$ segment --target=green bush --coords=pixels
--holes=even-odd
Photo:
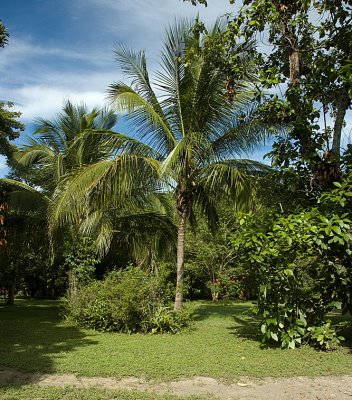
[[[343,336],[338,336],[335,328],[331,326],[331,321],[328,321],[320,326],[316,326],[308,328],[310,338],[313,344],[322,349],[327,350],[332,350],[337,348],[340,342],[344,340]]]
[[[352,174],[344,182],[335,184],[335,189],[323,194],[317,207],[296,214],[282,215],[272,215],[268,213],[261,220],[252,215],[241,218],[241,227],[231,238],[232,245],[236,251],[236,262],[240,265],[246,266],[258,288],[258,300],[254,310],[261,319],[262,342],[270,344],[277,344],[284,348],[294,348],[305,341],[325,350],[334,349],[342,339],[337,335],[336,329],[327,319],[328,313],[335,309],[341,309],[343,313],[352,311],[351,295],[352,291],[351,268],[352,242],[352,216],[350,200],[352,196]]]
[[[66,313],[68,318],[80,326],[97,330],[132,333],[139,332],[169,332],[176,333],[186,326],[190,318],[189,313],[185,312],[177,313],[167,308],[163,302],[163,290],[156,279],[137,267],[130,267],[123,271],[115,271],[109,274],[104,281],[95,281],[69,293],[66,300]]]

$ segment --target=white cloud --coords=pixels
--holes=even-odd
[[[22,120],[27,122],[32,120],[37,117],[50,118],[60,111],[65,100],[70,100],[75,103],[83,102],[90,108],[103,106],[104,102],[104,93],[97,91],[75,91],[74,89],[66,88],[66,89],[44,86],[27,86],[22,88],[18,91],[17,95],[21,100],[22,106],[19,107],[22,114]]]
[[[14,102],[17,110],[22,113],[21,120],[26,123],[31,121],[38,116],[42,117],[49,118],[61,110],[63,102],[68,99],[76,103],[83,102],[90,108],[95,106],[100,107],[105,106],[105,92],[109,84],[122,78],[117,67],[112,60],[110,65],[105,66],[91,70],[84,70],[76,67],[71,70],[63,71],[56,67],[48,68],[44,65],[37,63],[31,67],[35,70],[35,74],[16,73],[16,85],[6,87],[6,81],[2,81],[0,85],[1,98],[4,100],[10,100]]]
[[[132,47],[137,48],[146,49],[148,54],[155,56],[160,48],[166,27],[173,22],[175,18],[194,18],[198,13],[201,20],[209,24],[215,21],[216,18],[224,14],[235,10],[235,6],[229,4],[229,0],[216,0],[210,1],[208,7],[200,6],[195,7],[188,2],[184,2],[180,0],[135,0],[131,1],[107,0],[81,0],[77,2],[82,8],[87,7],[94,9],[99,10],[96,15],[97,20],[100,25],[103,32],[108,33],[112,41],[128,41]]]
[[[195,16],[198,12],[207,22],[212,21],[219,15],[233,8],[227,0],[210,1],[209,7],[196,7],[178,0],[136,0],[132,1],[110,0],[78,0],[73,3],[69,2],[67,10],[67,23],[75,23],[79,28],[81,38],[70,41],[49,41],[45,37],[39,42],[30,35],[23,37],[11,37],[10,45],[1,50],[0,71],[2,78],[0,86],[0,99],[15,101],[22,114],[22,121],[27,122],[38,116],[50,117],[61,109],[64,100],[69,98],[73,101],[83,101],[90,107],[104,104],[105,90],[109,84],[122,78],[114,61],[112,51],[114,42],[123,42],[133,48],[146,50],[150,69],[156,66],[156,57],[161,47],[165,29],[176,17]]]

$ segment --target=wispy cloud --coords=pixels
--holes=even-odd
[[[235,9],[235,5],[230,5],[228,0],[218,0],[209,2],[209,7],[200,6],[196,7],[187,2],[179,0],[147,0],[122,1],[114,0],[78,0],[78,4],[84,5],[93,8],[99,9],[96,15],[96,18],[103,31],[111,40],[127,42],[133,47],[144,49],[153,57],[157,54],[166,28],[176,18],[194,18],[198,13],[203,21],[209,24],[215,21],[216,18]]]
[[[122,78],[114,61],[112,52],[114,43],[124,43],[133,48],[146,50],[151,70],[157,65],[157,56],[161,47],[165,29],[176,17],[193,17],[198,13],[207,22],[214,21],[216,17],[234,8],[227,0],[217,0],[210,3],[208,8],[200,6],[196,7],[178,0],[136,0],[132,1],[112,0],[78,0],[74,2],[63,0],[60,4],[60,9],[63,14],[58,15],[54,32],[47,31],[49,36],[36,32],[41,23],[38,12],[33,14],[33,20],[25,35],[16,33],[10,37],[10,44],[1,50],[0,65],[0,99],[14,101],[22,113],[22,121],[28,123],[36,116],[51,117],[60,110],[65,99],[84,102],[90,107],[104,104],[105,90],[109,84]],[[46,12],[50,12],[49,18],[53,18],[53,10],[47,7]],[[53,34],[63,31],[62,36]],[[21,24],[20,20],[15,23]]]
[[[50,118],[59,111],[62,105],[65,100],[70,100],[75,103],[84,102],[89,108],[100,107],[104,104],[104,92],[90,91],[79,92],[69,88],[62,89],[53,87],[43,86],[26,86],[17,91],[16,96],[19,98],[20,106],[18,107],[22,114],[22,119],[26,122],[32,121],[36,117]]]

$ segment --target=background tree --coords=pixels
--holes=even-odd
[[[0,247],[0,275],[1,287],[7,292],[7,298],[6,303],[10,305],[14,304],[14,298],[16,291],[25,287],[31,292],[37,292],[41,286],[42,293],[48,283],[44,281],[49,267],[49,244],[46,214],[45,214],[47,202],[44,197],[37,195],[35,190],[31,193],[21,191],[20,196],[18,196],[18,189],[8,185],[2,181],[0,184],[0,189],[4,194],[4,202],[7,206],[3,211],[6,222],[4,228],[6,241],[5,245]],[[32,279],[36,276],[38,281],[29,283],[29,278]]]
[[[24,130],[24,126],[18,119],[22,113],[17,112],[13,112],[9,110],[14,104],[10,102],[0,102],[0,155],[10,156],[14,150],[14,147],[10,144],[9,140],[13,140],[19,137],[20,132]],[[4,201],[4,194],[0,188],[0,248],[6,244],[5,235],[5,219],[2,211],[7,207]],[[4,47],[8,42],[9,35],[2,21],[0,19],[0,47]]]
[[[31,186],[37,186],[43,189],[45,193],[52,194],[61,179],[73,169],[92,162],[100,157],[99,150],[103,151],[99,144],[100,136],[92,136],[89,141],[81,142],[79,148],[75,141],[85,130],[104,129],[112,129],[117,122],[117,117],[111,110],[94,108],[90,110],[83,104],[75,105],[68,101],[64,104],[62,112],[58,113],[56,117],[51,120],[37,118],[35,122],[36,126],[34,136],[27,139],[25,144],[14,154],[11,177],[20,179]]]
[[[21,112],[15,112],[8,110],[13,107],[13,103],[1,101],[0,104],[0,154],[4,155],[9,156],[13,150],[8,140],[13,140],[19,137],[20,132],[24,130],[24,125],[17,120],[21,116]],[[9,35],[2,21],[0,19],[0,47],[4,47],[8,43],[8,39]]]
[[[215,54],[216,63],[220,63],[227,71],[229,79],[235,79],[243,74],[243,70],[232,50],[238,42],[255,39],[271,47],[269,54],[260,53],[258,59],[260,61],[258,79],[264,89],[281,88],[284,92],[283,96],[275,95],[264,96],[264,101],[260,109],[265,120],[274,120],[290,123],[289,136],[285,138],[278,138],[271,154],[274,164],[283,167],[294,165],[300,174],[312,175],[314,184],[319,188],[326,188],[334,181],[340,179],[340,154],[342,130],[345,123],[346,112],[351,105],[351,39],[352,35],[351,20],[351,0],[332,1],[328,0],[298,0],[292,1],[280,0],[249,0],[244,2],[237,15],[228,23],[227,31],[219,36],[217,42],[209,41],[209,50]],[[332,115],[332,127],[328,123],[328,114]]]
[[[68,101],[64,106],[63,111],[51,120],[37,119],[37,127],[34,138],[29,138],[26,144],[17,151],[12,162],[10,177],[0,181],[12,188],[9,205],[22,204],[25,210],[32,206],[35,211],[37,201],[44,201],[47,216],[54,211],[58,194],[63,187],[67,188],[67,183],[72,176],[80,176],[83,167],[90,168],[100,162],[105,166],[116,153],[109,153],[111,139],[107,141],[107,132],[116,125],[116,114],[108,109],[94,109],[89,111],[84,105],[74,105]],[[133,199],[120,199],[119,203],[91,211],[83,199],[78,220],[66,219],[60,227],[48,225],[55,248],[55,263],[64,262],[65,257],[60,256],[64,245],[71,241],[78,248],[84,236],[91,236],[95,241],[95,251],[100,253],[98,259],[107,253],[110,249],[126,262],[133,260],[140,264],[147,257],[146,252],[150,255],[155,251],[166,253],[170,241],[174,236],[172,221],[159,215],[151,203],[148,208],[142,209],[137,192],[132,193]],[[69,195],[75,197],[75,193],[73,188]],[[114,260],[115,264],[121,265],[121,260]],[[61,203],[68,206],[67,212],[72,211],[67,203]],[[99,129],[106,134],[96,134]]]

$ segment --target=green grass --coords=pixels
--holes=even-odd
[[[40,387],[33,385],[29,385],[21,388],[0,388],[0,400],[27,400],[31,399],[40,400],[59,400],[63,399],[68,400],[180,400],[180,397],[171,395],[158,395],[154,393],[139,393],[122,390],[111,390],[92,388],[87,389],[69,388]],[[191,396],[183,398],[186,400],[204,400],[204,397],[200,396]],[[211,397],[207,397],[207,399],[211,399]]]
[[[0,366],[13,368],[21,371],[51,373],[72,373],[84,376],[112,376],[118,378],[133,376],[160,381],[201,375],[231,381],[244,376],[259,378],[268,376],[275,377],[305,375],[309,376],[351,374],[352,368],[351,342],[347,341],[339,350],[332,352],[320,352],[308,347],[293,350],[265,349],[261,345],[256,321],[242,315],[250,303],[214,304],[207,302],[197,303],[195,327],[189,332],[176,335],[133,335],[98,332],[78,329],[62,322],[59,317],[59,303],[55,301],[38,301],[18,300],[16,306],[10,307],[0,306]]]

